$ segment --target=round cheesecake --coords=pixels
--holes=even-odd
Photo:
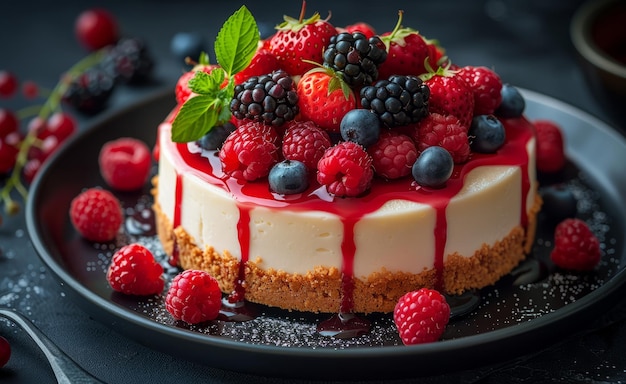
[[[290,310],[317,312],[390,312],[404,293],[423,287],[433,288],[451,295],[491,285],[508,273],[525,258],[534,240],[537,213],[541,205],[535,172],[535,139],[532,125],[523,117],[502,120],[506,130],[506,143],[494,154],[473,153],[467,162],[455,165],[453,174],[444,187],[436,189],[421,187],[410,177],[392,181],[375,178],[366,195],[339,199],[328,193],[325,187],[314,182],[302,194],[280,195],[271,192],[267,179],[244,183],[224,174],[216,151],[203,150],[195,143],[176,143],[171,140],[171,123],[175,115],[174,111],[158,128],[159,169],[153,183],[158,234],[165,250],[181,268],[206,270],[217,279],[223,292],[253,302]]]

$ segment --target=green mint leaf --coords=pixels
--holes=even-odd
[[[220,30],[215,41],[215,52],[218,64],[222,67],[227,74],[231,76],[245,69],[249,64],[258,47],[258,43],[260,38],[258,27],[254,18],[247,7],[243,6],[229,17]]]
[[[204,95],[211,95],[216,94],[219,90],[221,85],[224,81],[225,77],[224,71],[218,68],[217,68],[208,73],[201,71],[196,71],[194,77],[189,80],[188,85],[191,91],[197,94]]]
[[[213,96],[199,95],[190,98],[183,104],[172,124],[171,139],[175,142],[188,142],[197,140],[207,133],[215,124],[221,111],[220,108],[215,108],[215,102],[217,99]]]

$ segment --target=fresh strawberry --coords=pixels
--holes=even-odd
[[[394,309],[393,317],[401,339],[405,345],[410,345],[433,342],[438,340],[444,332],[450,317],[450,308],[444,296],[437,291],[425,288],[422,288],[416,291],[408,292],[399,299]]]
[[[346,32],[352,33],[355,32],[360,32],[364,34],[368,39],[376,35],[375,29],[370,25],[364,22],[359,22],[354,24],[348,25],[342,28],[338,27],[337,30],[339,33]]]
[[[480,66],[466,66],[459,69],[458,75],[463,79],[473,92],[474,98],[474,115],[486,115],[493,114],[501,102],[502,96],[501,97],[502,81],[496,72],[486,67]]]
[[[466,128],[462,126],[459,120],[454,115],[443,115],[436,113],[431,113],[417,124],[417,128],[416,135],[413,136],[417,144],[417,148],[420,153],[429,147],[437,145],[443,147],[451,154],[454,161],[457,164],[463,163],[468,160],[470,153],[470,147]]]
[[[330,132],[339,132],[341,121],[345,114],[356,107],[356,98],[354,93],[342,79],[330,69],[326,68],[315,68],[303,75],[297,85],[298,104],[300,112],[301,119],[313,121],[318,126]]]
[[[459,76],[457,71],[449,69],[448,65],[444,67],[438,67],[437,70],[429,72],[420,76],[426,85],[430,88],[429,109],[430,112],[437,113],[444,115],[452,115],[457,117],[464,128],[469,129],[473,117],[474,105],[474,97],[472,91],[463,79]]]
[[[597,265],[601,257],[601,253],[599,241],[584,221],[574,218],[568,218],[559,223],[556,228],[554,238],[555,245],[550,255],[552,261],[558,266],[565,269],[582,271],[591,270]]]
[[[558,171],[565,165],[566,159],[564,151],[564,144],[563,137],[560,126],[549,120],[537,120],[533,122],[536,133],[536,166],[539,171],[547,173],[553,173]]]
[[[253,76],[259,76],[271,73],[274,71],[279,69],[278,61],[275,55],[266,48],[260,47],[256,52],[248,66],[242,71],[234,75],[234,80],[235,84],[240,84]]]
[[[333,25],[328,22],[328,19],[322,20],[317,12],[311,17],[305,20],[304,17],[307,3],[303,1],[299,20],[288,16],[284,16],[284,22],[280,24],[276,27],[277,31],[273,36],[269,44],[270,51],[277,57],[280,67],[287,71],[292,76],[302,75],[316,65],[307,62],[308,61],[322,63],[322,54],[324,49],[328,44],[331,37],[337,34],[337,31]]]
[[[431,58],[431,49],[426,39],[415,30],[411,28],[406,28],[401,25],[403,15],[403,11],[399,11],[399,16],[398,21],[393,31],[382,34],[381,38],[387,49],[387,59],[379,66],[379,79],[386,79],[393,75],[413,75],[417,76],[427,72],[425,65],[425,61],[427,57],[431,67],[436,67],[436,57]]]
[[[195,75],[196,71],[203,71],[207,73],[211,73],[214,69],[219,67],[218,65],[202,64],[196,64],[193,69],[182,74],[179,78],[176,84],[175,89],[175,96],[177,103],[182,104],[193,94],[189,87],[188,83]]]

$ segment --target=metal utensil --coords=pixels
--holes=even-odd
[[[0,309],[0,316],[10,320],[25,330],[43,352],[49,363],[59,384],[94,383],[103,383],[82,368],[60,349],[40,330],[24,315],[12,309]]]

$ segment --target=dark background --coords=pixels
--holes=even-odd
[[[484,65],[494,68],[505,82],[557,98],[600,118],[616,127],[620,125],[589,90],[569,37],[569,25],[572,15],[582,2],[578,0],[484,1],[322,1],[308,0],[308,15],[317,10],[324,16],[331,10],[333,25],[340,26],[367,20],[379,33],[393,29],[399,8],[405,11],[404,25],[413,27],[429,38],[438,38],[456,64]],[[20,80],[32,80],[46,88],[52,88],[63,72],[87,53],[74,38],[73,26],[75,18],[84,9],[100,5],[115,14],[124,35],[141,37],[146,40],[157,64],[154,83],[146,86],[118,88],[105,114],[112,113],[154,93],[172,88],[185,66],[170,53],[171,38],[178,32],[200,32],[212,43],[220,24],[242,4],[230,1],[110,1],[101,3],[82,1],[49,2],[5,1],[0,7],[0,68],[14,72]],[[279,379],[245,375],[195,364],[144,347],[92,319],[66,297],[63,286],[58,284],[37,257],[28,238],[23,214],[5,219],[0,229],[0,306],[8,306],[24,312],[63,350],[81,365],[103,381],[114,383],[142,382],[161,383],[179,381],[188,383],[201,382],[233,383],[238,382],[288,382]],[[622,354],[626,335],[623,304],[607,314],[597,314],[608,326],[567,339],[549,349],[500,366],[479,367],[474,371],[420,379],[426,383],[469,382],[495,383],[510,382],[616,383],[626,379],[626,357]],[[14,355],[8,365],[0,371],[0,383],[55,382],[43,356],[22,331],[0,320],[0,333],[11,341]],[[269,34],[285,13],[297,18],[301,1],[250,1],[247,5],[259,23],[262,33]],[[34,102],[20,97],[0,101],[0,106],[18,109]],[[95,118],[78,117],[81,129],[88,129]],[[581,330],[595,328],[598,324],[581,324]]]

